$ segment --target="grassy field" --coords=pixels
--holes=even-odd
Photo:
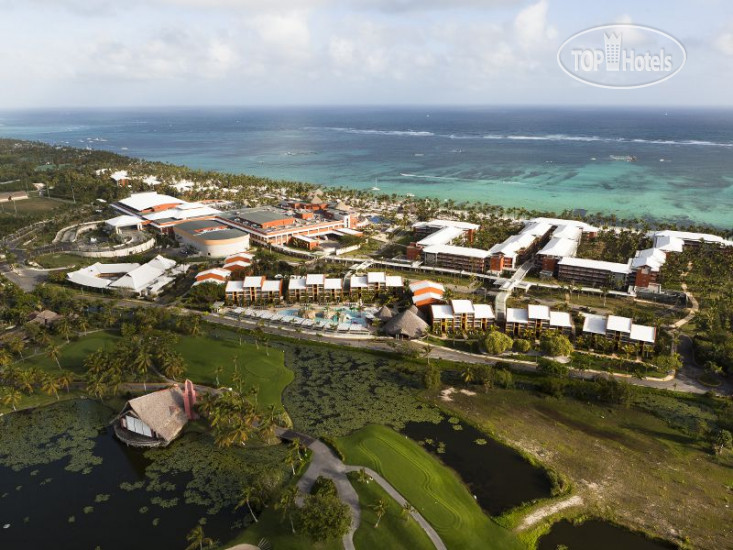
[[[83,364],[86,356],[102,347],[113,346],[119,341],[119,337],[107,332],[94,332],[71,342],[67,344],[62,338],[56,336],[55,341],[61,348],[61,354],[59,361],[62,368],[78,375],[83,375],[85,371]],[[27,358],[25,362],[17,364],[21,367],[36,367],[52,374],[59,374],[57,363],[44,353]],[[34,350],[30,349],[25,354],[27,355]]]
[[[523,547],[511,533],[490,520],[482,511],[474,499],[455,473],[448,469],[415,442],[386,427],[372,425],[337,440],[338,447],[344,454],[348,463],[371,467],[391,483],[433,526],[449,548],[463,549],[496,549],[506,550]]]
[[[287,518],[283,520],[280,512],[268,507],[261,515],[258,523],[251,525],[234,540],[228,543],[227,547],[242,543],[257,544],[260,539],[265,538],[270,542],[273,549],[302,550],[342,550],[343,546],[340,539],[315,543],[308,537],[298,533],[292,535],[290,524]],[[363,550],[369,550],[366,546]],[[363,549],[357,546],[359,550]]]
[[[8,203],[2,203],[2,208],[0,211],[0,215],[7,214],[14,214],[16,210],[15,207],[17,207],[17,214],[40,213],[47,212],[65,205],[65,203],[46,198],[38,197],[31,197],[31,198]]]
[[[43,267],[48,269],[70,266],[75,266],[80,267],[90,265],[101,260],[97,259],[84,257],[68,253],[51,253],[38,256],[33,260]]]
[[[258,402],[263,408],[273,404],[281,407],[281,397],[283,389],[293,380],[294,374],[284,366],[284,353],[280,350],[259,345],[259,349],[253,344],[237,342],[230,340],[201,337],[181,337],[176,347],[184,357],[188,366],[187,375],[192,381],[207,385],[216,385],[215,369],[219,366],[223,369],[219,381],[222,386],[231,386],[235,360],[248,388],[255,386],[259,387]]]
[[[358,493],[362,513],[360,525],[354,536],[355,547],[360,550],[403,548],[408,548],[412,550],[433,550],[434,546],[424,531],[413,518],[403,519],[402,514],[402,507],[383,490],[376,482],[364,483],[358,481],[357,473],[350,473],[349,477],[352,485]],[[381,498],[385,504],[387,509],[376,528],[377,517],[373,507]]]
[[[221,365],[222,371],[219,381],[222,386],[231,386],[235,360],[245,380],[246,388],[259,387],[258,402],[261,407],[267,407],[272,404],[281,407],[281,395],[284,388],[292,381],[294,374],[284,366],[284,355],[282,351],[260,345],[259,350],[254,344],[244,343],[240,346],[237,341],[220,338],[214,339],[203,336],[181,336],[175,348],[184,356],[187,366],[187,377],[198,384],[215,385],[216,381],[215,369]],[[117,335],[107,332],[96,332],[69,343],[57,338],[58,344],[62,346],[59,361],[62,368],[80,376],[85,372],[83,364],[85,357],[100,348],[114,345],[121,340]],[[54,360],[44,353],[28,358],[25,362],[17,364],[21,367],[35,367],[53,374],[58,374],[59,370]]]
[[[491,390],[471,397],[456,393],[453,402],[445,402],[433,395],[432,400],[531,455],[566,476],[573,486],[573,493],[581,495],[585,503],[580,513],[610,518],[621,524],[680,542],[689,540],[694,548],[728,548],[733,537],[729,507],[733,501],[733,495],[728,487],[733,480],[733,456],[713,457],[708,448],[660,418],[634,407],[598,406],[569,399],[559,400],[519,390]],[[650,395],[647,410],[665,411],[671,422],[682,424],[693,414],[705,414],[705,407],[663,395]],[[547,527],[546,523],[521,536],[530,543]]]

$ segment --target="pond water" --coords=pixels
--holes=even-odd
[[[231,452],[214,448],[208,436],[190,432],[165,449],[145,451],[126,447],[115,438],[102,419],[108,420],[111,411],[92,401],[73,401],[26,413],[7,415],[0,420],[0,545],[3,550],[26,550],[30,548],[127,550],[134,547],[178,550],[187,546],[186,534],[201,521],[206,535],[223,542],[232,539],[245,516],[242,510],[234,511],[237,492],[254,470],[273,467],[275,460],[281,463],[278,448]],[[78,422],[69,430],[58,430],[59,424]],[[246,460],[257,465],[248,471]],[[48,428],[41,432],[44,422]]]
[[[554,525],[549,533],[539,539],[538,550],[555,550],[563,544],[569,550],[584,550],[588,549],[599,550],[672,550],[678,547],[671,543],[649,539],[642,535],[604,521],[593,519],[577,525],[567,521],[561,521]]]
[[[411,422],[406,424],[402,432],[416,441],[421,442],[426,449],[436,454],[442,462],[456,471],[472,493],[483,510],[495,516],[524,503],[537,499],[550,497],[551,483],[544,471],[534,466],[517,452],[493,439],[467,424],[443,419],[439,424],[428,422]]]

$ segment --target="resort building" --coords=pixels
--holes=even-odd
[[[326,278],[324,282],[323,293],[324,298],[326,301],[337,302],[342,300],[343,296],[343,279],[339,278]]]
[[[616,347],[625,344],[635,344],[643,352],[645,347],[653,346],[656,339],[656,327],[636,324],[629,318],[611,315],[607,317],[599,315],[585,314],[583,329],[583,334],[592,338],[599,337],[605,338],[614,342]]]
[[[413,261],[423,258],[424,250],[431,247],[448,245],[460,237],[465,237],[469,243],[473,242],[474,233],[481,227],[479,225],[471,223],[452,220],[435,219],[430,221],[414,223],[412,227],[416,241],[411,243],[407,249],[407,259]],[[455,246],[455,249],[467,248]]]
[[[631,268],[633,275],[632,284],[638,288],[647,288],[660,283],[660,272],[662,267],[666,261],[666,252],[657,248],[651,248],[643,250],[637,252],[635,256],[631,261]]]
[[[573,325],[571,316],[568,312],[553,311],[547,306],[534,304],[530,304],[527,309],[517,308],[507,308],[506,319],[505,332],[510,335],[521,337],[527,337],[533,339],[539,338],[544,331],[549,330],[557,331],[566,334],[572,333],[573,329]]]
[[[140,447],[164,447],[171,443],[181,432],[188,421],[195,419],[194,408],[196,401],[196,394],[193,384],[187,379],[183,390],[177,385],[129,400],[117,418],[114,424],[115,435],[125,444]]]
[[[263,276],[247,276],[244,280],[238,281],[229,281],[226,286],[225,295],[227,304],[236,305],[244,305],[256,303],[265,303],[280,302],[282,295],[282,280],[268,280]]]
[[[254,242],[261,245],[285,245],[296,239],[300,239],[300,243],[305,243],[307,248],[315,248],[318,243],[318,238],[342,228],[349,228],[353,220],[351,215],[336,219],[327,217],[309,210],[300,211],[284,210],[276,207],[265,206],[253,208],[248,208],[221,214],[221,219],[249,233]]]
[[[396,294],[401,293],[404,287],[404,283],[401,276],[389,276],[382,272],[368,272],[364,275],[352,275],[349,280],[349,296],[353,299],[362,299],[363,297],[389,293]]]
[[[152,192],[133,193],[130,197],[118,201],[111,206],[124,215],[135,216],[142,220],[142,225],[152,227],[163,233],[171,233],[175,226],[186,221],[210,219],[220,214],[218,210],[200,203],[192,203],[170,196]]]
[[[439,333],[467,332],[476,330],[485,331],[495,322],[495,316],[490,305],[484,304],[474,304],[469,300],[451,300],[450,304],[434,304],[430,306],[433,331]]]
[[[174,281],[177,276],[186,272],[188,266],[184,264],[179,265],[174,261],[159,255],[148,263],[141,265],[136,263],[118,264],[110,264],[96,263],[90,266],[67,273],[67,280],[75,284],[89,288],[106,289],[135,294],[142,296],[156,296],[162,288]]]
[[[423,257],[425,265],[435,266],[460,271],[466,271],[478,273],[483,273],[487,271],[488,267],[488,260],[491,255],[489,251],[473,248],[449,245],[445,244],[435,244],[422,249]]]
[[[250,269],[254,259],[254,255],[246,252],[239,252],[237,253],[226,257],[224,261],[223,268],[233,273],[240,273],[245,272]]]
[[[722,247],[733,247],[733,241],[725,239],[717,235],[683,231],[664,230],[652,232],[648,235],[653,238],[653,244],[654,248],[660,248],[665,251],[672,252],[681,252],[683,246],[698,246],[702,243],[712,244],[716,244]]]
[[[629,283],[631,272],[630,262],[626,264],[570,257],[564,257],[558,263],[558,280],[580,284],[593,287],[607,287],[613,289],[625,288]]]
[[[488,269],[493,272],[500,272],[506,270],[515,270],[527,261],[541,247],[548,241],[552,227],[550,223],[532,221],[519,233],[508,238],[503,242],[495,245],[489,249],[488,254],[490,256]]]
[[[122,214],[105,221],[105,225],[110,228],[116,233],[120,233],[123,228],[133,228],[137,230],[142,230],[143,226],[143,220],[139,217],[126,214]]]
[[[538,251],[537,256],[539,265],[543,274],[547,276],[556,276],[558,268],[558,262],[565,257],[575,257],[582,237],[582,229],[575,225],[564,225],[556,228],[552,233],[550,240],[543,248]]]
[[[412,295],[413,304],[419,308],[425,306],[437,303],[442,303],[445,290],[444,286],[439,283],[427,280],[414,281],[409,285],[409,289]]]
[[[195,281],[192,286],[196,286],[200,284],[206,283],[223,284],[228,281],[231,276],[231,271],[221,268],[213,268],[198,273],[195,277]]]
[[[248,249],[250,238],[248,233],[219,221],[212,219],[183,222],[174,226],[173,230],[177,239],[183,244],[196,250],[200,255],[213,258],[224,258]]]
[[[306,277],[293,275],[288,279],[288,290],[287,294],[289,302],[294,303],[304,301],[308,298],[306,283]]]

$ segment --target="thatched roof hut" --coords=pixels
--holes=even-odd
[[[383,331],[388,335],[401,338],[414,339],[422,337],[427,331],[429,326],[426,322],[410,309],[408,309],[391,318],[386,324]]]
[[[185,402],[188,398],[191,405],[195,402],[195,393],[192,388],[185,391],[176,386],[154,392],[129,400],[115,422],[115,434],[124,442],[130,445],[146,447],[165,446],[178,436],[189,419]]]
[[[427,322],[427,318],[425,314],[415,305],[413,303],[408,309],[408,311],[410,311],[416,315],[422,320]]]
[[[384,304],[380,310],[376,312],[375,317],[376,318],[383,322],[387,322],[394,317],[393,311]]]

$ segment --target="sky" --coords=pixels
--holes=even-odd
[[[733,3],[729,0],[621,0],[602,2],[571,0],[124,0],[0,0],[0,108],[268,105],[620,105],[731,106],[733,99]],[[628,90],[594,88],[575,81],[560,70],[556,60],[557,48],[571,35],[593,26],[620,22],[642,24],[662,30],[676,37],[687,50],[687,63],[680,73],[666,82],[648,88]]]

